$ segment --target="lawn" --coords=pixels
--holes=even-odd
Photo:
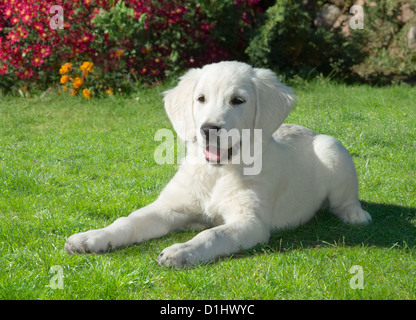
[[[208,264],[184,270],[161,267],[154,261],[161,251],[174,243],[187,241],[198,233],[193,230],[177,233],[101,255],[67,255],[64,249],[65,240],[73,233],[106,226],[117,218],[153,201],[178,168],[174,165],[157,165],[152,155],[159,143],[152,138],[159,128],[172,128],[163,108],[161,92],[167,88],[162,86],[150,88],[130,97],[114,97],[102,99],[62,96],[50,93],[31,98],[0,97],[0,214],[0,299],[416,299],[416,90],[408,85],[377,88],[364,85],[349,86],[323,81],[292,83],[298,96],[297,106],[286,122],[300,124],[322,133],[333,135],[341,141],[351,153],[357,168],[363,206],[373,216],[373,225],[366,227],[346,226],[328,212],[322,211],[309,223],[296,229],[274,232],[269,243]],[[349,273],[350,267],[360,265],[362,273]],[[352,289],[351,284],[363,284],[363,289]]]

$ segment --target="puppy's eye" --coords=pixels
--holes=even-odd
[[[246,101],[243,98],[239,97],[235,97],[231,100],[231,104],[234,105],[239,105],[244,103]]]
[[[201,103],[204,103],[205,101],[205,96],[204,95],[200,95],[199,97],[198,95],[197,101]]]

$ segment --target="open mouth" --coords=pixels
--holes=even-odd
[[[206,146],[205,151],[205,158],[208,162],[215,163],[220,163],[225,159],[230,159],[233,154],[233,148],[236,146],[233,146],[227,149],[223,149],[210,145],[211,146]]]

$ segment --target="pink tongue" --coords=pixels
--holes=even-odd
[[[216,161],[214,162],[219,162],[223,156],[226,151],[227,153],[227,150],[225,149],[221,149],[211,146],[207,146],[205,152],[206,150],[205,156],[207,160]]]

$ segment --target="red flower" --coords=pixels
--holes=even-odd
[[[0,39],[0,60],[4,61],[4,62],[8,60],[9,52],[8,54],[9,49],[6,43],[1,43],[1,36]]]
[[[16,28],[17,31],[19,36],[21,39],[25,39],[28,35],[29,34],[27,30],[24,27],[20,26]]]
[[[85,33],[82,38],[81,41],[87,43],[93,41],[94,37],[91,33]]]
[[[26,24],[29,24],[30,23],[32,19],[30,15],[27,13],[25,13],[21,16],[23,16],[22,18],[22,22]]]
[[[33,25],[32,26],[37,32],[42,33],[44,31],[43,26],[43,24],[39,22],[35,22],[31,24]]]
[[[13,16],[10,20],[12,24],[17,24],[19,22],[19,18],[15,16]]]
[[[52,51],[50,46],[46,45],[40,45],[40,49],[39,51],[41,55],[42,58],[44,58],[52,54]]]
[[[128,62],[129,66],[133,66],[133,67],[137,65],[137,59],[134,57],[130,57],[128,60]]]
[[[12,9],[10,7],[6,7],[3,12],[4,19],[5,17],[6,19],[10,17],[12,13]]]
[[[178,6],[175,11],[175,13],[180,15],[186,13],[186,8],[183,6]]]
[[[37,67],[43,64],[44,62],[43,58],[40,56],[33,56],[31,63],[33,66]]]
[[[114,50],[110,50],[110,52],[108,54],[108,58],[111,60],[115,60],[117,57]]]
[[[48,34],[44,31],[43,30],[40,34],[40,36],[44,41],[48,36]]]
[[[10,44],[15,44],[13,43],[19,42],[19,40],[17,32],[10,31],[7,35],[6,38],[9,40]]]
[[[8,69],[8,65],[6,63],[2,62],[0,62],[0,75],[4,75],[6,74]]]
[[[202,30],[203,30],[207,31],[211,29],[213,29],[213,27],[205,21],[202,21],[199,27],[201,31]]]
[[[175,23],[176,22],[174,18],[168,17],[166,17],[165,20],[166,23],[170,25]]]
[[[161,64],[162,63],[162,59],[158,58],[159,57],[154,57],[153,60],[154,63],[157,64]]]
[[[19,78],[24,79],[30,79],[33,75],[33,71],[30,67],[26,67],[23,71],[15,71],[15,73]]]

